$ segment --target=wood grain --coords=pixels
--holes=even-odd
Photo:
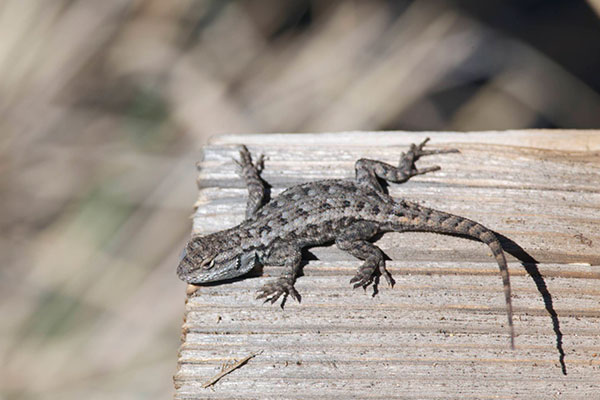
[[[394,163],[409,144],[431,136],[431,147],[457,147],[462,154],[435,155],[419,161],[421,167],[440,165],[443,170],[411,179],[407,184],[389,186],[390,194],[479,221],[504,236],[512,279],[517,350],[510,351],[501,281],[496,264],[485,244],[459,238],[425,233],[385,234],[377,243],[391,259],[387,264],[397,283],[392,289],[383,284],[374,298],[371,290],[352,290],[349,281],[360,262],[332,246],[312,249],[297,287],[302,296],[301,305],[288,300],[284,310],[254,299],[256,290],[280,270],[271,266],[248,277],[224,284],[191,289],[186,303],[183,336],[175,382],[177,399],[207,398],[228,399],[439,398],[595,398],[600,386],[600,131],[512,131],[467,133],[361,132],[335,134],[235,135],[216,137],[205,149],[198,180],[200,190],[194,221],[194,233],[207,233],[230,227],[243,220],[246,191],[231,159],[237,156],[237,145],[244,142],[254,154],[263,153],[267,156],[264,178],[271,184],[273,196],[292,184],[319,179],[352,177],[354,160],[366,157]],[[206,390],[201,385],[220,371],[223,364],[262,352]]]

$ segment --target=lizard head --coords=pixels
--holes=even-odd
[[[252,270],[257,263],[257,258],[255,250],[243,250],[239,245],[229,244],[227,238],[215,234],[211,235],[193,237],[182,252],[177,270],[178,277],[189,284],[196,284],[212,282],[234,278],[242,275]]]

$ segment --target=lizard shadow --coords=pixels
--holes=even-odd
[[[559,354],[559,361],[563,375],[567,375],[567,370],[565,362],[565,353],[563,347],[563,335],[561,331],[558,315],[553,305],[553,298],[538,267],[539,262],[514,241],[507,237],[499,233],[492,231],[498,238],[504,251],[519,260],[536,285],[538,291],[543,299],[545,307],[552,320],[553,330],[556,336],[556,348]],[[450,234],[450,236],[454,236],[479,242],[479,240],[463,235]]]
[[[519,260],[536,285],[538,291],[541,295],[543,299],[545,307],[551,318],[554,332],[556,336],[556,348],[559,354],[559,361],[563,375],[567,375],[567,370],[565,362],[565,353],[563,347],[563,335],[560,329],[560,324],[557,313],[553,306],[553,300],[543,277],[538,268],[539,262],[529,254],[520,246],[512,240],[501,234],[494,232],[500,241],[504,250]]]

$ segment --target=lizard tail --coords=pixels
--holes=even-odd
[[[399,217],[400,226],[393,230],[406,231],[421,231],[459,235],[466,236],[476,239],[488,245],[499,267],[502,280],[507,310],[508,323],[510,335],[511,347],[514,350],[514,333],[510,278],[506,260],[501,244],[497,237],[492,231],[481,224],[463,217],[427,208],[413,204],[405,204],[401,209],[414,209],[413,215],[404,215]]]

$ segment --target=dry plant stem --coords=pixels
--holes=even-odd
[[[213,385],[226,375],[241,367],[248,361],[258,355],[262,353],[262,351],[255,353],[251,354],[239,361],[234,364],[230,367],[224,370],[216,375],[207,382],[202,385],[203,389]]]

